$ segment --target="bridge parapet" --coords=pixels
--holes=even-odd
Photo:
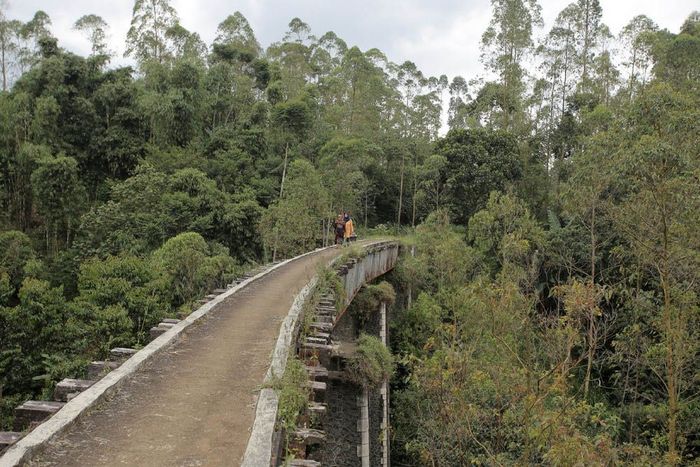
[[[349,306],[362,287],[393,269],[398,259],[400,245],[395,241],[378,241],[363,246],[359,255],[341,257],[330,263],[335,270],[342,285],[342,296],[336,297],[328,291],[321,291],[323,295],[317,306],[315,320],[311,325],[313,336],[302,336],[300,323],[304,321],[304,305],[312,295],[317,284],[317,278],[313,279],[297,296],[282,326],[268,375],[268,383],[283,374],[286,367],[287,357],[290,349],[296,349],[309,370],[309,384],[312,401],[308,405],[309,419],[318,418],[319,414],[327,417],[325,400],[328,396],[326,391],[329,372],[323,366],[307,366],[313,362],[328,363],[331,357],[338,354],[338,347],[331,340],[335,326],[343,320]],[[279,399],[274,389],[266,388],[261,391],[257,404],[255,421],[242,465],[247,467],[272,466],[281,465],[283,436],[276,426]],[[293,434],[301,446],[325,443],[325,433],[306,426]],[[310,466],[321,464],[311,459],[298,459],[289,465]],[[386,314],[383,306],[382,320],[386,325]],[[358,445],[357,459],[363,449]],[[386,332],[381,339],[386,343]],[[366,460],[361,457],[363,466]],[[367,405],[365,397],[364,410]],[[358,407],[362,407],[358,399]]]

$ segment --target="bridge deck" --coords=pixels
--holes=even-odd
[[[326,263],[342,251],[334,249],[313,254],[287,264],[234,294],[210,313],[208,317],[184,334],[179,343],[155,357],[129,381],[125,382],[115,395],[85,416],[75,425],[50,443],[41,455],[31,461],[30,465],[91,466],[105,465],[138,466],[225,466],[238,465],[244,453],[253,421],[257,394],[269,364],[270,355],[277,339],[280,323],[286,315],[296,295],[315,273],[317,265]]]

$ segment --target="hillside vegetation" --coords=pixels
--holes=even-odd
[[[297,17],[279,40],[263,50],[246,18],[238,11],[223,19],[211,45],[183,27],[170,0],[136,0],[125,51],[133,66],[113,66],[108,23],[92,13],[76,19],[75,28],[90,40],[92,53],[84,58],[62,48],[42,10],[26,23],[9,17],[9,9],[0,7],[0,429],[11,426],[12,409],[24,399],[48,396],[57,380],[81,375],[88,361],[104,357],[112,346],[143,346],[149,328],[165,316],[186,315],[200,297],[252,264],[294,255],[333,242],[332,222],[340,211],[350,211],[361,236],[372,232],[405,234],[406,247],[399,267],[390,278],[399,294],[393,307],[392,354],[398,370],[392,384],[392,460],[395,465],[691,465],[700,455],[700,13],[691,13],[678,32],[661,29],[648,16],[636,16],[620,31],[609,31],[598,0],[576,0],[559,13],[551,30],[544,32],[538,0],[491,0],[493,16],[482,37],[483,77],[425,76],[414,62],[395,63],[378,49],[360,50],[330,31],[318,36]]]

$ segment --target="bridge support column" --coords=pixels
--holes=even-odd
[[[389,419],[389,386],[388,381],[386,378],[381,387],[381,394],[383,406],[381,427],[382,431],[382,466],[389,466],[389,454],[390,450],[389,441],[389,432],[390,428]],[[384,345],[388,346],[387,317],[387,310],[386,303],[382,301],[380,310],[381,316],[381,320],[380,337]]]
[[[369,414],[369,393],[366,387],[362,389],[362,394],[358,400],[358,405],[360,408],[360,412],[361,416],[358,422],[358,428],[361,433],[361,443],[358,447],[358,456],[361,458],[361,467],[370,467],[370,457]]]

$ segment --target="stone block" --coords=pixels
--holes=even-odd
[[[326,441],[326,434],[322,431],[314,429],[306,428],[300,428],[292,433],[292,437],[299,441],[300,441],[307,445],[311,445],[320,444]]]
[[[89,364],[87,372],[88,379],[92,380],[96,380],[102,378],[106,374],[111,371],[115,369],[120,365],[116,362],[104,361],[94,361]]]
[[[54,391],[54,400],[62,402],[67,402],[69,399],[69,395],[82,392],[94,384],[96,382],[91,380],[73,379],[66,378],[58,383],[57,384]]]
[[[321,467],[321,463],[317,461],[309,459],[296,459],[289,461],[288,466],[293,467]]]
[[[317,381],[308,381],[308,385],[311,389],[313,394],[313,400],[316,402],[321,402],[325,400],[325,395],[327,386],[325,382]]]
[[[14,429],[17,431],[22,431],[33,423],[41,423],[62,408],[65,404],[64,402],[46,401],[37,401],[29,400],[14,409],[15,416],[14,423]]]
[[[306,337],[306,342],[320,344],[328,344],[328,339],[323,338],[319,337],[309,336],[310,337]]]
[[[218,295],[223,293],[227,291],[227,289],[226,289],[216,288],[218,289],[214,289],[212,293]]]
[[[178,324],[181,320],[173,318],[164,318],[161,323],[173,324]]]
[[[295,459],[290,461],[287,465],[291,467],[321,467],[322,464],[318,461],[309,459]]]
[[[311,323],[310,328],[315,331],[326,332],[331,332],[333,328],[333,324],[331,323],[313,322],[315,323]]]
[[[310,402],[307,407],[307,410],[310,415],[315,416],[321,416],[326,414],[327,412],[327,405],[322,403],[314,402]]]
[[[7,448],[22,438],[23,434],[19,432],[0,432],[0,453]]]
[[[315,381],[323,381],[327,380],[328,376],[328,371],[325,367],[318,365],[313,366],[307,366],[305,367],[308,373],[310,378]]]
[[[152,341],[158,337],[166,332],[171,328],[167,326],[157,325],[159,326],[152,327],[149,331],[149,335]]]
[[[137,352],[137,350],[129,348],[115,348],[111,349],[110,354],[115,360],[123,361],[129,358]]]

